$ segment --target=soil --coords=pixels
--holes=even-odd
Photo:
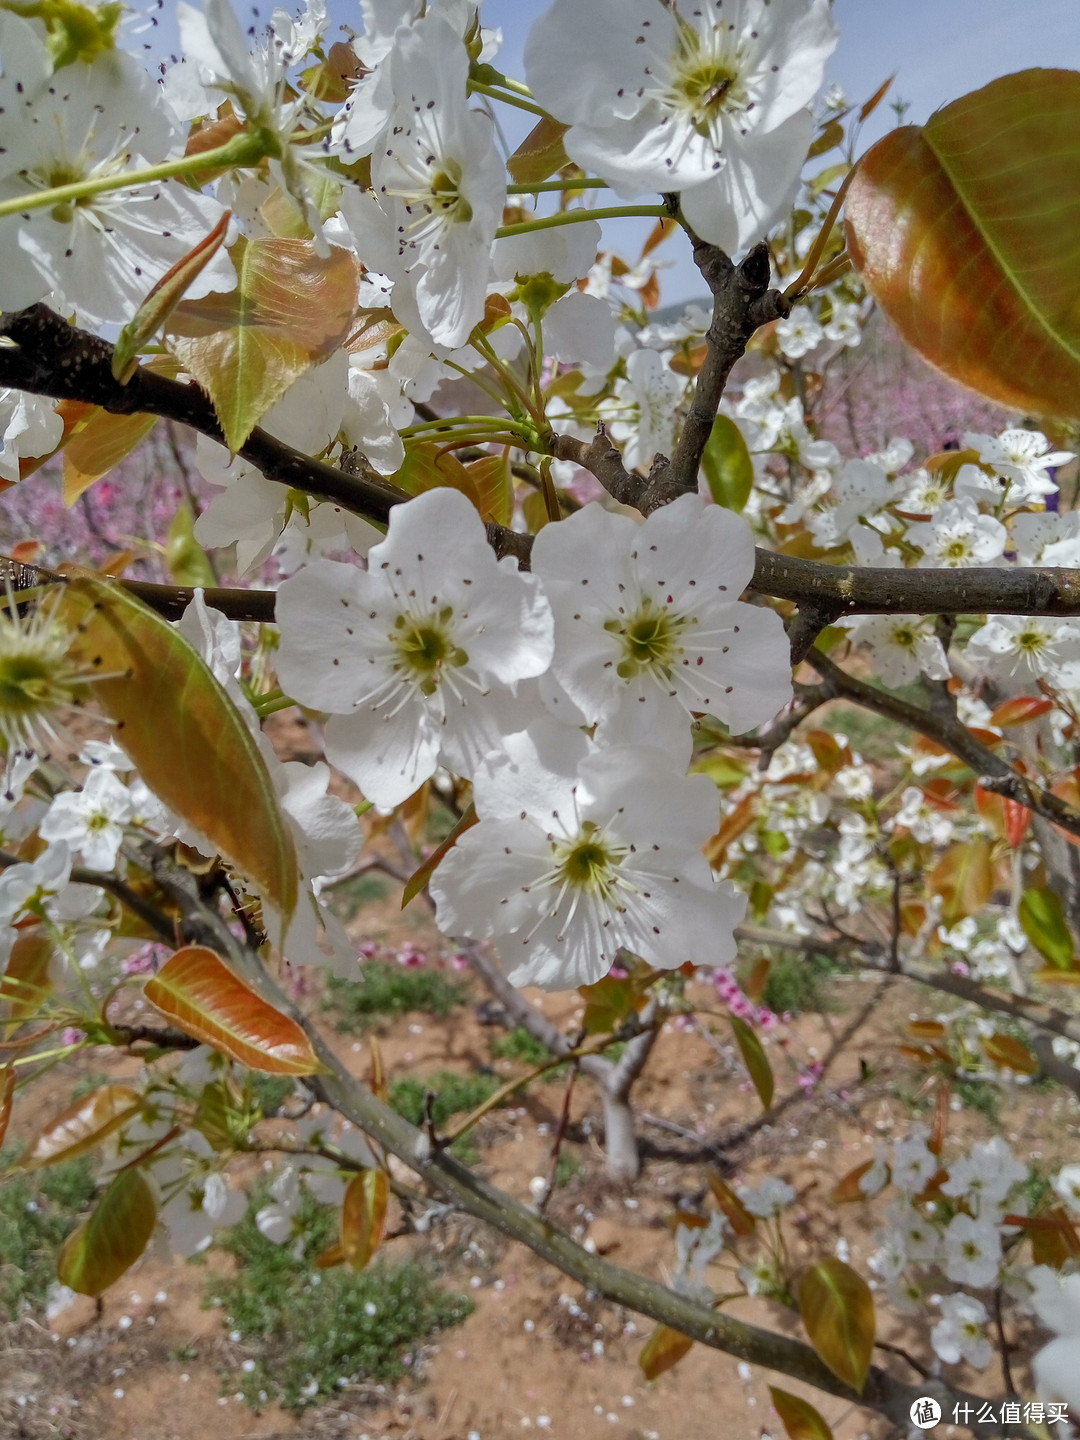
[[[223,1377],[250,1353],[225,1332],[219,1312],[201,1306],[207,1268],[150,1253],[96,1305],[81,1298],[48,1327],[40,1315],[0,1328],[0,1434],[13,1440],[203,1440],[223,1436],[267,1440],[491,1440],[532,1431],[571,1440],[778,1440],[785,1433],[769,1397],[770,1381],[814,1401],[840,1440],[882,1440],[892,1432],[886,1421],[697,1344],[677,1367],[648,1384],[637,1364],[650,1321],[594,1299],[525,1250],[464,1216],[431,1232],[388,1241],[390,1255],[423,1254],[436,1260],[448,1286],[469,1292],[477,1308],[464,1324],[437,1337],[407,1384],[346,1387],[337,1402],[293,1416],[270,1405],[259,1415],[222,1390]],[[604,1177],[599,1101],[584,1078],[574,1088],[566,1144],[576,1172],[553,1196],[549,1216],[614,1262],[662,1280],[675,1262],[669,1219],[676,1205],[703,1205],[710,1163],[737,1184],[779,1175],[799,1192],[785,1224],[789,1247],[797,1260],[833,1255],[843,1234],[853,1263],[864,1275],[885,1203],[835,1206],[827,1198],[837,1180],[911,1125],[923,1072],[898,1050],[907,1021],[937,1014],[936,1000],[905,982],[869,977],[830,981],[834,1012],[800,1016],[764,1038],[777,1076],[777,1101],[767,1124],[710,988],[695,981],[691,993],[708,1015],[697,1028],[670,1021],[634,1094],[644,1155],[643,1175],[633,1188],[612,1186]],[[501,1075],[521,1073],[520,1063],[491,1058],[499,1028],[484,1023],[483,994],[474,984],[469,1003],[444,1019],[412,1014],[376,1027],[389,1076],[490,1066]],[[496,1112],[479,1128],[480,1170],[490,1181],[528,1203],[530,1179],[546,1173],[566,1084],[563,1078],[535,1083],[520,1104]],[[999,1121],[993,1126],[970,1109],[951,1115],[949,1146],[1004,1132],[1019,1154],[1057,1164],[1076,1155],[1077,1111],[1073,1097],[1054,1087],[1034,1093],[1004,1092]],[[93,1050],[52,1071],[17,1105],[11,1133],[21,1139],[68,1101],[73,1085],[90,1073],[131,1072],[134,1062]],[[351,932],[392,947],[410,939],[434,955],[445,948],[418,902],[401,914],[395,893],[363,908]],[[789,1334],[802,1334],[798,1320],[773,1302],[738,1301],[729,1313]],[[927,1337],[883,1312],[878,1335],[928,1362]],[[1004,1385],[995,1360],[984,1374],[955,1366],[949,1377],[979,1393],[1000,1398]],[[532,997],[559,1026],[572,1029],[583,1004],[575,994]],[[364,1040],[342,1037],[337,1048],[354,1073],[367,1075],[370,1051]],[[1024,1361],[1031,1347],[1021,1336],[1014,1368],[1021,1394],[1033,1394]],[[877,1361],[908,1381],[917,1378],[902,1358],[878,1352]],[[809,1065],[825,1060],[825,1073],[811,1090],[799,1083]],[[212,1250],[209,1265],[231,1263]]]

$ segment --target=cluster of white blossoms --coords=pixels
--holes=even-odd
[[[790,667],[783,625],[775,613],[738,600],[753,570],[753,537],[740,517],[688,494],[639,524],[594,504],[544,529],[534,545],[532,574],[495,558],[476,510],[462,494],[442,487],[392,509],[387,538],[369,550],[366,569],[322,559],[301,568],[278,592],[278,679],[292,699],[327,713],[326,755],[374,804],[392,809],[443,767],[472,782],[478,824],[459,837],[431,884],[440,926],[447,933],[492,940],[514,983],[566,988],[599,980],[623,948],[660,967],[729,962],[744,902],[731,885],[717,883],[700,851],[719,823],[716,789],[705,776],[688,776],[694,715],[709,715],[738,733],[767,722],[791,698]]]

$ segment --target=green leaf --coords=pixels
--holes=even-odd
[[[774,1386],[769,1386],[773,1403],[791,1440],[833,1440],[833,1433],[828,1424],[812,1404],[798,1396]]]
[[[861,1393],[868,1372],[875,1339],[876,1325],[873,1297],[867,1284],[851,1266],[836,1258],[830,1257],[808,1267],[801,1276],[798,1289],[800,1312],[811,1344],[822,1360],[839,1379]]]
[[[286,918],[295,910],[298,887],[297,861],[291,833],[279,809],[274,786],[246,722],[206,664],[174,627],[118,585],[81,572],[65,584],[56,609],[76,632],[70,655],[87,672],[103,675],[90,686],[113,722],[116,741],[127,751],[149,788],[251,879]]]
[[[717,415],[702,458],[702,467],[713,500],[719,505],[739,513],[743,510],[752,491],[754,475],[752,461],[744,438],[736,423],[727,416]]]
[[[845,204],[848,251],[875,299],[912,348],[952,378],[1013,410],[1070,417],[1080,415],[1080,230],[1076,219],[1080,182],[1080,73],[1061,69],[1035,69],[1007,75],[937,111],[925,126],[896,128],[869,150],[860,163]]]
[[[194,536],[194,516],[190,504],[185,500],[178,508],[168,528],[165,549],[166,560],[172,580],[179,585],[207,588],[214,587],[215,578],[206,554]]]
[[[322,1069],[304,1029],[294,1020],[278,1011],[233,973],[221,958],[207,947],[189,946],[176,952],[145,986],[144,997],[186,1033],[255,1070],[280,1075],[310,1075]]]
[[[180,302],[169,319],[165,339],[170,350],[210,396],[231,452],[238,451],[262,416],[302,374],[334,353],[349,336],[357,310],[358,270],[352,253],[334,246],[326,258],[319,257],[312,241],[280,238],[241,239],[230,250],[239,281],[235,290]]]
[[[156,1207],[151,1187],[138,1169],[130,1168],[119,1172],[106,1189],[89,1219],[69,1236],[62,1247],[58,1259],[57,1272],[60,1282],[76,1292],[94,1297],[99,1296],[120,1278],[143,1253],[156,1224]]]
[[[1068,971],[1073,968],[1075,953],[1074,941],[1064,915],[1062,901],[1052,889],[1032,887],[1024,890],[1018,910],[1018,918],[1025,935],[1034,947],[1056,970]]]
[[[609,975],[592,984],[578,987],[578,993],[587,1001],[582,1025],[588,1035],[610,1034],[644,1006],[644,997],[631,975],[616,977]]]
[[[749,1024],[738,1016],[730,1015],[729,1019],[742,1057],[764,1109],[768,1110],[772,1102],[775,1088],[775,1081],[771,1065],[758,1037]]]

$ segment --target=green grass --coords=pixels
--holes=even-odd
[[[517,1027],[495,1038],[491,1046],[491,1053],[494,1058],[516,1061],[532,1066],[539,1066],[551,1058],[551,1053],[545,1046],[522,1027]]]
[[[466,1001],[467,985],[463,982],[453,982],[436,969],[407,967],[392,961],[373,959],[362,962],[359,981],[351,981],[329,976],[327,1008],[335,1013],[339,1028],[348,1033],[363,1033],[381,1018],[396,1018],[414,1010],[435,1016],[446,1016]]]
[[[799,1015],[806,1012],[829,1013],[838,1008],[836,1001],[828,992],[828,979],[841,967],[827,957],[811,955],[797,957],[783,953],[774,955],[760,1003],[777,1014]]]
[[[211,1277],[205,1293],[205,1303],[221,1305],[227,1326],[250,1348],[255,1369],[229,1374],[226,1385],[230,1393],[241,1393],[253,1410],[273,1401],[295,1413],[340,1394],[342,1381],[393,1381],[407,1371],[417,1347],[439,1331],[461,1323],[474,1308],[469,1297],[443,1291],[424,1267],[412,1262],[395,1265],[379,1261],[358,1274],[344,1267],[318,1271],[313,1261],[337,1239],[338,1213],[302,1191],[303,1254],[297,1259],[291,1245],[276,1246],[260,1233],[253,1217],[266,1195],[256,1197],[243,1222],[221,1233],[216,1243],[237,1260],[236,1275]]]
[[[380,901],[390,892],[393,882],[377,875],[363,874],[339,885],[331,887],[327,897],[330,901],[336,914],[346,923],[352,920],[368,905]]]
[[[390,1105],[415,1126],[426,1125],[425,1101],[428,1091],[433,1092],[432,1119],[438,1132],[454,1114],[467,1114],[486,1101],[502,1084],[500,1077],[490,1074],[475,1073],[464,1075],[448,1071],[441,1071],[424,1078],[407,1076],[391,1084],[389,1097]],[[450,1147],[451,1153],[465,1164],[475,1165],[480,1157],[472,1136],[466,1133]]]
[[[36,1172],[15,1173],[0,1180],[0,1309],[13,1319],[28,1310],[40,1309],[55,1277],[56,1256],[61,1244],[91,1205],[95,1191],[91,1159],[86,1156]],[[16,1157],[9,1151],[0,1156],[0,1168],[12,1163]]]

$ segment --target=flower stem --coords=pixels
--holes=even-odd
[[[127,189],[176,177],[188,177],[210,168],[227,168],[255,165],[275,148],[268,132],[257,130],[243,132],[221,146],[193,155],[188,155],[146,169],[97,176],[0,201],[0,218],[36,209],[48,208],[112,191]]]
[[[579,178],[551,180],[530,184],[508,184],[506,194],[529,194],[547,192],[559,192],[575,190],[587,190],[609,188],[609,182],[595,177],[577,177]]]
[[[541,117],[547,117],[548,113],[541,107],[533,102],[513,93],[498,89],[492,86],[470,78],[468,88],[471,93],[478,93]]]
[[[666,206],[660,205],[636,205],[618,206],[596,209],[576,209],[538,218],[525,222],[500,227],[496,232],[496,238],[504,238],[515,235],[532,233],[545,229],[589,221],[629,217],[671,218],[670,212]]]

